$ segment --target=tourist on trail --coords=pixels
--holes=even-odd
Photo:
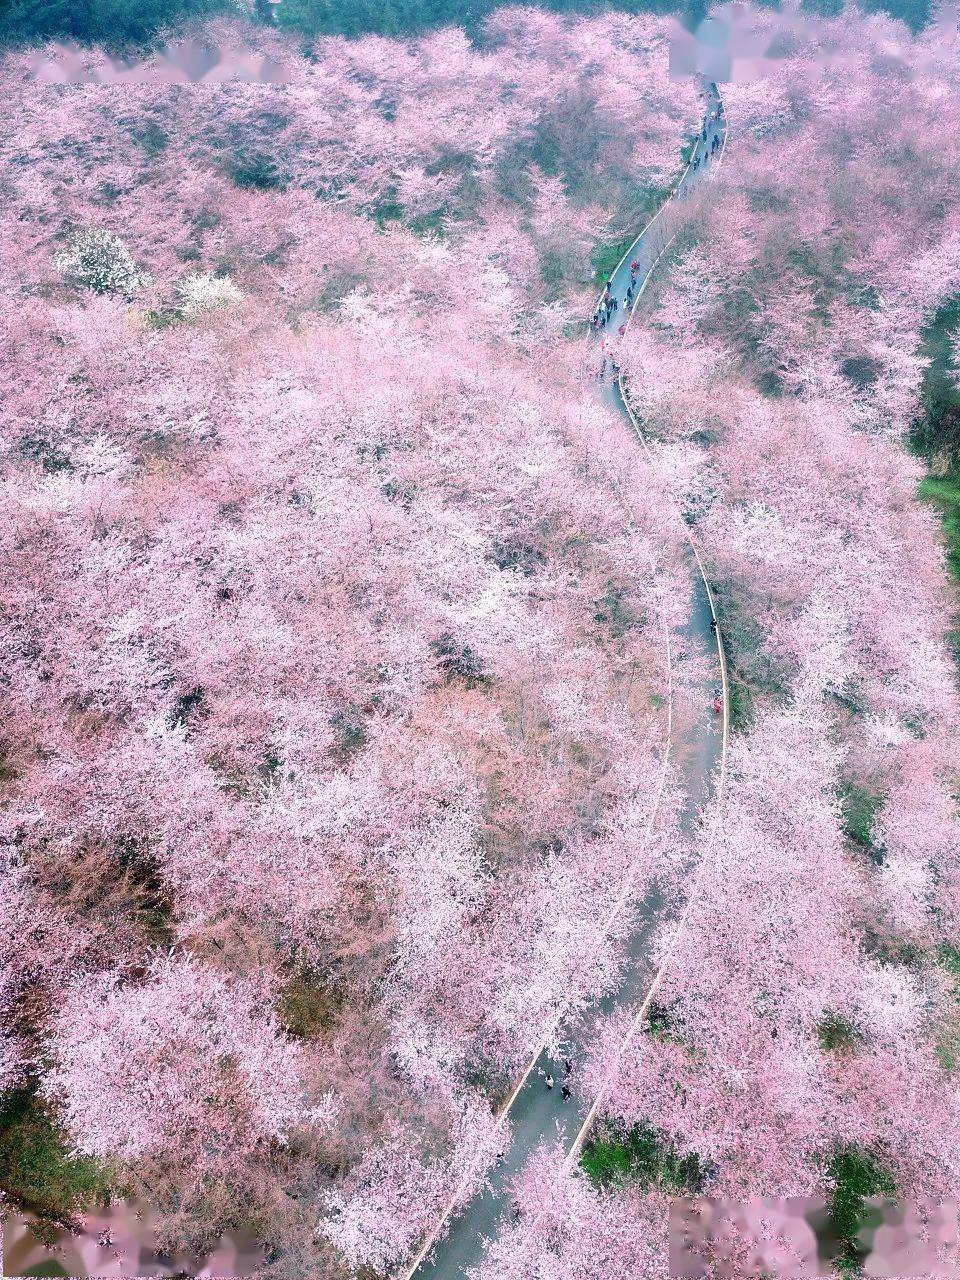
[[[715,617],[712,617],[710,623],[711,629],[715,634],[718,629],[717,621]]]
[[[568,1085],[564,1084],[561,1090],[561,1094],[564,1102],[569,1101],[570,1097],[572,1096],[571,1091]]]
[[[548,1073],[545,1078],[545,1083],[548,1090],[552,1090],[555,1084],[554,1077]]]
[[[569,1076],[572,1074],[573,1066],[571,1059],[565,1059],[564,1064],[565,1075]]]
[[[625,335],[626,329],[626,323],[620,325],[618,330],[618,334],[621,338]]]
[[[722,713],[722,701],[720,697],[715,697],[713,707],[714,712],[718,715]]]

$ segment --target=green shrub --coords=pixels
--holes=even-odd
[[[591,1179],[598,1185],[603,1187],[630,1182],[645,1188],[656,1186],[679,1193],[696,1194],[702,1189],[707,1175],[696,1152],[681,1156],[667,1137],[647,1125],[638,1125],[622,1136],[616,1135],[612,1130],[588,1143],[582,1152],[580,1163]]]

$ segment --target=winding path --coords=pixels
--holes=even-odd
[[[640,1031],[669,956],[683,932],[690,905],[695,901],[719,818],[724,783],[729,716],[725,655],[716,622],[712,595],[697,547],[687,528],[694,603],[682,634],[683,647],[717,653],[717,675],[701,684],[698,716],[677,741],[673,728],[671,679],[661,790],[672,748],[680,746],[679,772],[683,787],[682,829],[691,836],[700,831],[700,857],[670,943],[658,969],[652,969],[649,958],[649,933],[659,903],[651,897],[643,903],[641,918],[645,921],[631,940],[620,988],[594,1004],[568,1055],[577,1064],[600,1018],[641,996],[616,1061],[610,1063],[603,1087],[591,1101],[576,1100],[576,1066],[572,1078],[574,1097],[564,1102],[560,1088],[546,1089],[542,1078],[549,1072],[559,1084],[564,1078],[564,1064],[553,1056],[549,1044],[563,1017],[562,1011],[544,1034],[544,1040],[494,1121],[501,1131],[501,1157],[489,1172],[486,1186],[462,1208],[457,1207],[477,1168],[471,1168],[403,1274],[403,1280],[462,1280],[482,1259],[486,1243],[511,1214],[510,1182],[543,1140],[559,1141],[566,1152],[565,1168],[574,1164],[621,1059]],[[615,334],[625,318],[628,325],[653,271],[673,242],[677,202],[717,171],[725,149],[726,129],[718,90],[712,84],[706,96],[703,124],[687,167],[669,198],[628,248],[610,279],[610,291],[619,304],[606,330]],[[623,378],[601,380],[598,390],[605,404],[625,418],[644,450],[655,456],[632,409]],[[632,307],[625,301],[633,262],[638,264]],[[713,688],[722,686],[722,716],[712,711]],[[631,896],[632,884],[626,884],[612,910],[620,910]],[[603,330],[595,336],[599,354]],[[657,817],[654,805],[648,835]],[[668,665],[671,639],[666,630]]]

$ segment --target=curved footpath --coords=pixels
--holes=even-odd
[[[577,1069],[598,1020],[641,996],[617,1061],[609,1064],[608,1081],[614,1076],[619,1061],[641,1029],[663,968],[652,969],[648,943],[659,900],[653,895],[642,903],[641,924],[630,944],[620,988],[594,1004],[566,1052],[574,1067],[570,1082],[574,1097],[564,1102],[560,1087],[565,1078],[565,1065],[544,1046],[532,1060],[496,1119],[501,1129],[500,1158],[489,1172],[487,1185],[461,1210],[448,1206],[402,1275],[405,1280],[465,1280],[469,1269],[481,1263],[486,1243],[513,1214],[509,1184],[543,1141],[560,1142],[567,1153],[567,1166],[575,1162],[605,1093],[590,1100],[577,1098]],[[723,645],[713,630],[713,601],[700,558],[688,529],[693,606],[680,640],[685,649],[717,653],[717,675],[701,684],[698,714],[679,741],[670,742],[669,716],[664,768],[672,746],[678,749],[678,770],[683,788],[682,828],[690,837],[701,831],[701,858],[673,935],[675,942],[682,932],[689,904],[694,900],[718,818],[724,778],[729,706]],[[706,97],[703,125],[686,169],[669,198],[628,249],[610,279],[610,291],[619,303],[608,324],[595,334],[598,358],[604,336],[611,345],[621,324],[629,322],[654,268],[672,244],[677,203],[717,170],[725,145],[725,123],[716,86],[711,85]],[[653,454],[629,405],[623,379],[609,375],[599,382],[598,392],[611,410],[624,416],[644,449]],[[632,308],[626,301],[633,261],[638,264]],[[714,689],[723,687],[722,717],[713,712]],[[556,1080],[554,1089],[545,1088],[546,1073]],[[617,902],[622,907],[628,895],[623,893]]]

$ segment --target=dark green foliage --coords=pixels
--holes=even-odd
[[[678,1193],[698,1194],[704,1185],[706,1173],[696,1153],[680,1156],[668,1138],[646,1125],[638,1125],[622,1136],[611,1133],[599,1137],[586,1145],[581,1156],[580,1164],[596,1184],[605,1187],[626,1182],[633,1182],[645,1188],[655,1185]]]
[[[442,25],[461,25],[474,34],[481,28],[483,21],[494,9],[502,6],[503,0],[283,0],[277,7],[277,25],[309,36],[333,33],[354,36],[373,31],[388,36],[408,35]],[[615,9],[628,12],[678,13],[689,27],[698,23],[706,14],[706,0],[626,0],[618,4],[607,3],[603,0],[549,0],[543,7],[566,13],[594,13]]]
[[[930,503],[940,514],[946,549],[947,565],[954,583],[960,586],[960,465],[950,473],[942,476],[929,476],[922,481],[919,490],[921,498]],[[950,639],[956,660],[960,665],[960,615],[955,614],[950,634]]]
[[[445,633],[436,640],[430,644],[439,668],[446,681],[462,680],[470,687],[483,683],[486,679],[480,659],[468,645],[462,643],[450,633]]]
[[[828,1177],[832,1190],[829,1207],[828,1230],[834,1242],[832,1257],[839,1269],[847,1273],[858,1271],[869,1248],[869,1240],[861,1237],[880,1223],[880,1212],[864,1202],[870,1197],[888,1197],[894,1194],[895,1188],[892,1178],[878,1163],[875,1156],[852,1147],[844,1147],[835,1154],[828,1168]]]
[[[960,330],[960,295],[956,295],[938,311],[924,333],[922,353],[930,362],[924,373],[920,416],[911,429],[911,441],[916,451],[928,461],[940,458],[951,469],[960,470],[960,389],[957,385],[952,361],[951,340]]]
[[[230,6],[226,0],[9,0],[0,6],[0,42],[23,44],[39,43],[51,39],[72,42],[101,44],[112,49],[130,49],[145,46],[164,28],[186,19],[207,16]]]
[[[237,9],[229,0],[0,0],[0,42],[24,45],[51,40],[100,44],[115,51],[143,48],[184,20]],[[283,0],[277,5],[255,0],[255,19],[310,37],[331,34],[358,36],[372,32],[392,37],[412,35],[442,26],[458,25],[479,36],[485,19],[503,0]],[[706,0],[553,0],[545,0],[543,7],[563,13],[589,14],[613,10],[635,13],[675,14],[692,30],[707,14]],[[929,18],[929,0],[865,0],[867,10],[883,10],[906,22],[916,32]],[[806,9],[824,13],[839,12],[840,0],[805,0]]]
[[[684,1043],[685,1039],[675,1019],[672,1007],[652,1000],[647,1009],[647,1033],[660,1040],[671,1041],[675,1043]]]
[[[859,389],[864,390],[874,385],[882,372],[881,363],[869,356],[862,354],[850,357],[843,362],[841,369],[842,374]]]
[[[43,1104],[31,1089],[23,1088],[4,1095],[0,1108],[0,1190],[10,1195],[14,1201],[50,1218],[68,1220],[79,1211],[105,1202],[111,1188],[105,1173],[92,1159],[70,1157]]]
[[[286,184],[286,177],[272,158],[263,151],[239,151],[233,158],[228,167],[228,173],[233,182],[240,188],[266,191],[282,189]]]

